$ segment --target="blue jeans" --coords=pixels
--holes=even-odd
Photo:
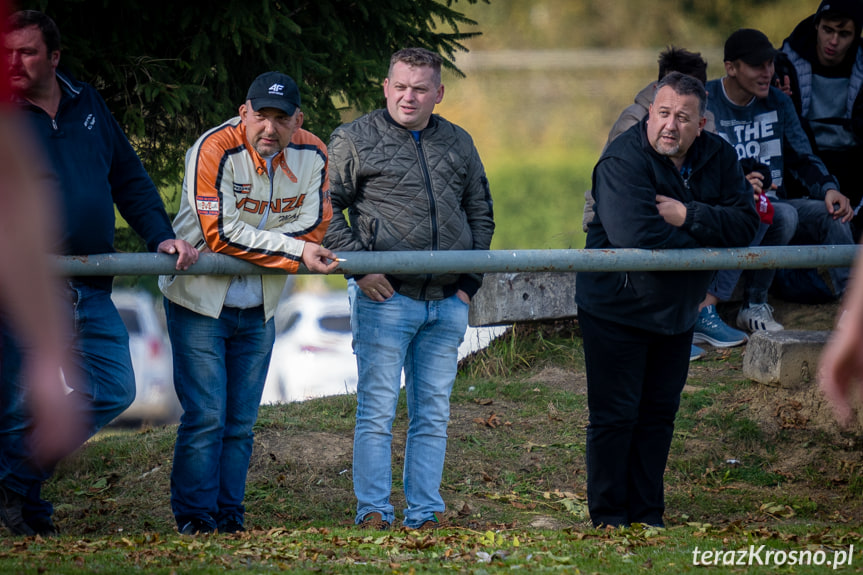
[[[72,279],[66,283],[65,300],[69,305],[63,309],[71,314],[74,333],[70,335],[71,357],[72,365],[66,379],[73,390],[68,397],[70,408],[83,410],[82,420],[88,422],[88,436],[91,436],[125,410],[135,399],[135,381],[130,355],[128,333],[111,299],[111,291],[94,287]],[[19,346],[4,323],[2,348],[0,396],[0,480],[6,488],[27,497],[27,515],[51,517],[52,509],[50,503],[41,500],[39,494],[41,483],[52,475],[53,468],[37,468],[31,459],[27,438],[31,420],[24,398],[25,391],[20,372],[22,355],[28,352]]]
[[[407,507],[404,511],[403,526],[414,528],[433,518],[435,512],[445,512],[445,504],[439,492],[446,450],[450,394],[457,374],[458,350],[466,331],[469,306],[454,295],[444,300],[418,301],[396,293],[383,303],[370,300],[351,279],[348,283],[354,348],[358,367],[357,409],[353,461],[354,492],[357,498],[357,524],[370,512],[379,512],[385,521],[394,522],[394,509],[390,501],[392,485],[392,428],[400,391],[401,373],[404,368],[409,422],[405,450],[403,481]]]
[[[224,307],[218,319],[204,316],[165,299],[169,335],[172,342],[175,390],[184,411],[178,429],[171,476],[171,504],[179,529],[192,519],[200,520],[215,528],[224,520],[234,519],[242,525],[245,511],[243,504],[247,473],[253,446],[253,426],[256,421],[275,336],[274,320],[265,321],[263,306],[247,309]]]
[[[835,220],[827,211],[824,200],[804,199],[784,200],[789,205],[793,206],[797,210],[799,221],[797,229],[790,243],[794,245],[844,245],[855,244],[850,223],[842,223],[840,219]],[[850,273],[850,268],[838,268],[830,267],[828,271],[836,296],[841,296],[844,292]]]
[[[770,269],[740,270],[730,269],[718,271],[709,292],[721,301],[728,301],[732,295],[739,278],[743,275],[744,287],[744,303],[766,303],[768,298],[768,291],[776,274],[776,269]],[[798,219],[797,211],[790,205],[777,201],[773,201],[774,213],[773,222],[769,225],[761,223],[755,237],[750,246],[784,246],[789,244],[797,229]]]

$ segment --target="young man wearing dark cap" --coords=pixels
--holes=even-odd
[[[790,62],[787,84],[802,124],[809,135],[814,150],[838,181],[844,194],[849,197],[857,215],[852,221],[856,238],[863,230],[863,221],[857,208],[863,199],[863,186],[856,180],[863,157],[863,99],[860,94],[863,83],[863,49],[860,45],[861,24],[863,24],[863,0],[823,0],[814,14],[801,21],[782,45],[782,53]]]
[[[171,479],[171,503],[180,533],[191,535],[215,531],[231,533],[244,530],[244,490],[253,441],[252,428],[256,420],[274,340],[274,311],[287,277],[281,274],[252,276],[194,275],[161,276],[159,284],[166,299],[166,314],[173,352],[175,390],[184,410],[178,430]],[[239,116],[205,133],[187,153],[182,203],[174,223],[175,233],[202,251],[218,252],[294,274],[301,262],[312,272],[328,273],[336,267],[335,254],[319,245],[331,218],[327,149],[321,140],[303,128],[299,89],[290,77],[274,71],[258,76],[250,86],[245,103],[239,106]]]
[[[832,245],[853,243],[849,222],[853,214],[848,198],[839,192],[839,185],[818,157],[814,154],[789,97],[772,85],[776,51],[763,32],[752,29],[739,29],[726,40],[724,54],[726,77],[708,82],[708,107],[714,114],[718,133],[735,148],[739,159],[752,158],[769,167],[773,184],[767,189],[759,189],[760,175],[754,172],[746,175],[758,194],[760,190],[771,198],[774,208],[774,224],[778,218],[793,219],[794,215],[787,207],[793,208],[797,217],[796,230],[789,243],[793,245]],[[772,308],[767,302],[768,281],[762,294],[752,294],[736,318],[740,329],[775,331],[783,328],[773,317]],[[830,268],[829,279],[836,296],[843,292],[848,278],[848,268]],[[805,186],[806,197],[794,196],[787,187],[785,180],[791,176]]]

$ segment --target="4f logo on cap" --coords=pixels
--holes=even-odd
[[[283,95],[284,87],[284,85],[277,83],[275,83],[270,86],[268,90],[270,94]]]

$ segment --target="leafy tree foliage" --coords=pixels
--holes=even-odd
[[[454,53],[466,49],[462,42],[479,32],[465,32],[460,29],[477,24],[452,7],[459,0],[210,0],[206,2],[177,2],[173,0],[23,0],[18,7],[44,11],[58,23],[62,37],[61,66],[99,90],[133,142],[155,182],[177,183],[185,151],[202,132],[235,115],[253,78],[266,70],[279,70],[292,76],[300,84],[307,127],[326,141],[330,132],[340,123],[342,111],[351,108],[366,112],[381,103],[381,82],[386,73],[391,53],[402,47],[421,46],[443,54],[447,67],[454,69]],[[473,5],[479,0],[462,0]]]

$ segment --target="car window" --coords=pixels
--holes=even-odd
[[[325,316],[319,319],[319,325],[323,330],[344,333],[351,333],[350,319],[350,315],[334,315],[332,316]]]
[[[120,308],[118,310],[127,330],[131,334],[141,334],[141,328],[139,318],[137,313],[134,309]]]

